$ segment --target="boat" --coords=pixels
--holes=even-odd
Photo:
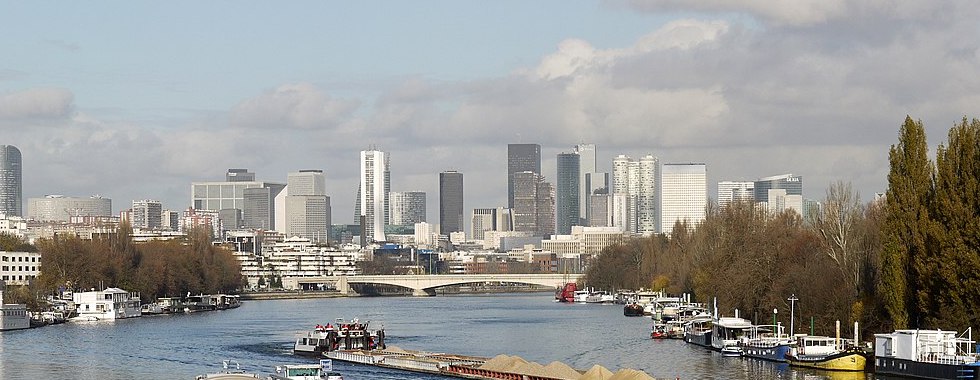
[[[663,339],[668,338],[668,333],[665,325],[659,324],[654,324],[652,328],[651,335],[651,339]]]
[[[795,339],[784,333],[784,326],[778,325],[753,325],[747,332],[743,339],[742,346],[742,355],[746,357],[781,362],[786,362],[786,356],[795,344]]]
[[[213,297],[215,306],[215,309],[220,310],[232,309],[237,308],[241,306],[240,296],[237,295],[219,294]]]
[[[605,291],[592,291],[585,299],[585,303],[598,304],[614,304],[616,301],[615,295],[609,293]]]
[[[241,369],[241,367],[237,361],[229,360],[224,360],[222,363],[223,370],[220,372],[196,376],[194,380],[237,380],[256,379],[260,379],[259,374],[248,373]]]
[[[151,303],[147,304],[142,304],[140,310],[142,315],[146,316],[147,315],[158,315],[167,313],[163,306],[158,303]]]
[[[78,316],[71,321],[109,320],[139,317],[142,315],[140,311],[140,298],[138,293],[131,293],[118,288],[107,288],[101,291],[75,292],[72,294]]]
[[[572,282],[568,282],[561,287],[557,289],[555,297],[558,302],[572,303],[575,302],[576,283]]]
[[[354,349],[364,350],[385,349],[385,333],[383,328],[372,331],[368,329],[369,323],[361,323],[356,319],[346,323],[340,318],[335,324],[318,325],[304,336],[297,339],[295,343],[293,352],[298,355],[321,357],[325,352],[341,349],[349,350]]]
[[[832,371],[865,371],[866,359],[864,352],[854,347],[849,347],[839,338],[823,336],[803,335],[796,335],[796,343],[786,355],[787,362],[792,366]]]
[[[276,372],[268,377],[271,380],[343,380],[343,376],[340,373],[326,370],[320,364],[295,364],[293,365],[282,365],[276,367]]]
[[[899,330],[885,334],[875,334],[875,373],[929,379],[980,379],[980,363],[975,349],[975,343],[972,339],[972,327],[962,333],[940,330]]]
[[[199,294],[195,296],[187,296],[183,306],[184,306],[183,311],[187,313],[216,310],[217,299],[212,295]]]
[[[588,296],[589,296],[591,292],[587,290],[576,290],[573,294],[573,298],[575,303],[586,303],[586,300]]]
[[[643,316],[644,314],[643,306],[637,303],[629,303],[624,306],[624,316],[631,317],[639,316]]]
[[[738,316],[738,311],[736,308],[735,317],[720,317],[714,320],[712,324],[711,346],[715,350],[721,352],[723,356],[729,356],[733,357],[742,355],[741,341],[747,330],[754,326],[751,322]]]
[[[711,348],[712,336],[712,328],[713,318],[707,317],[703,317],[689,321],[684,324],[684,338],[685,342],[708,348]]]

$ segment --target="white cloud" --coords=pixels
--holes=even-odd
[[[68,117],[73,111],[73,94],[69,90],[53,88],[36,88],[0,95],[0,120],[13,120],[36,119],[40,120],[57,119]]]
[[[347,119],[359,107],[359,102],[350,100],[335,99],[313,85],[308,83],[282,85],[273,90],[242,102],[231,111],[230,118],[232,125],[257,128],[288,128],[311,129],[326,129],[333,128]]]

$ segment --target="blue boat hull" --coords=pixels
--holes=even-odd
[[[875,357],[875,369],[876,373],[915,378],[926,379],[960,379],[975,380],[979,379],[980,366],[976,365],[967,365],[945,364],[921,362],[903,359],[884,357]]]
[[[748,357],[779,362],[787,362],[786,356],[790,351],[790,345],[781,345],[764,347],[760,347],[749,345],[743,346],[742,355]]]

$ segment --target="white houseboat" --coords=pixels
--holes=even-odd
[[[972,339],[972,330],[968,330],[960,334],[954,331],[932,330],[899,330],[885,334],[875,334],[875,369],[876,373],[928,379],[979,379],[980,364],[978,354],[974,351],[975,343]]]
[[[7,304],[4,302],[3,295],[5,284],[0,280],[0,331],[23,329],[26,329],[30,327],[30,320],[26,309],[26,305],[20,304]]]
[[[139,294],[131,293],[118,288],[108,288],[101,291],[77,292],[73,293],[73,302],[75,303],[78,316],[72,319],[79,320],[110,320],[137,317],[141,317],[140,302]]]

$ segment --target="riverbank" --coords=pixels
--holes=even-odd
[[[244,292],[240,294],[242,300],[269,300],[292,299],[305,299],[328,298],[334,298],[354,296],[358,296],[357,294],[345,295],[335,291],[265,291],[261,292]]]

